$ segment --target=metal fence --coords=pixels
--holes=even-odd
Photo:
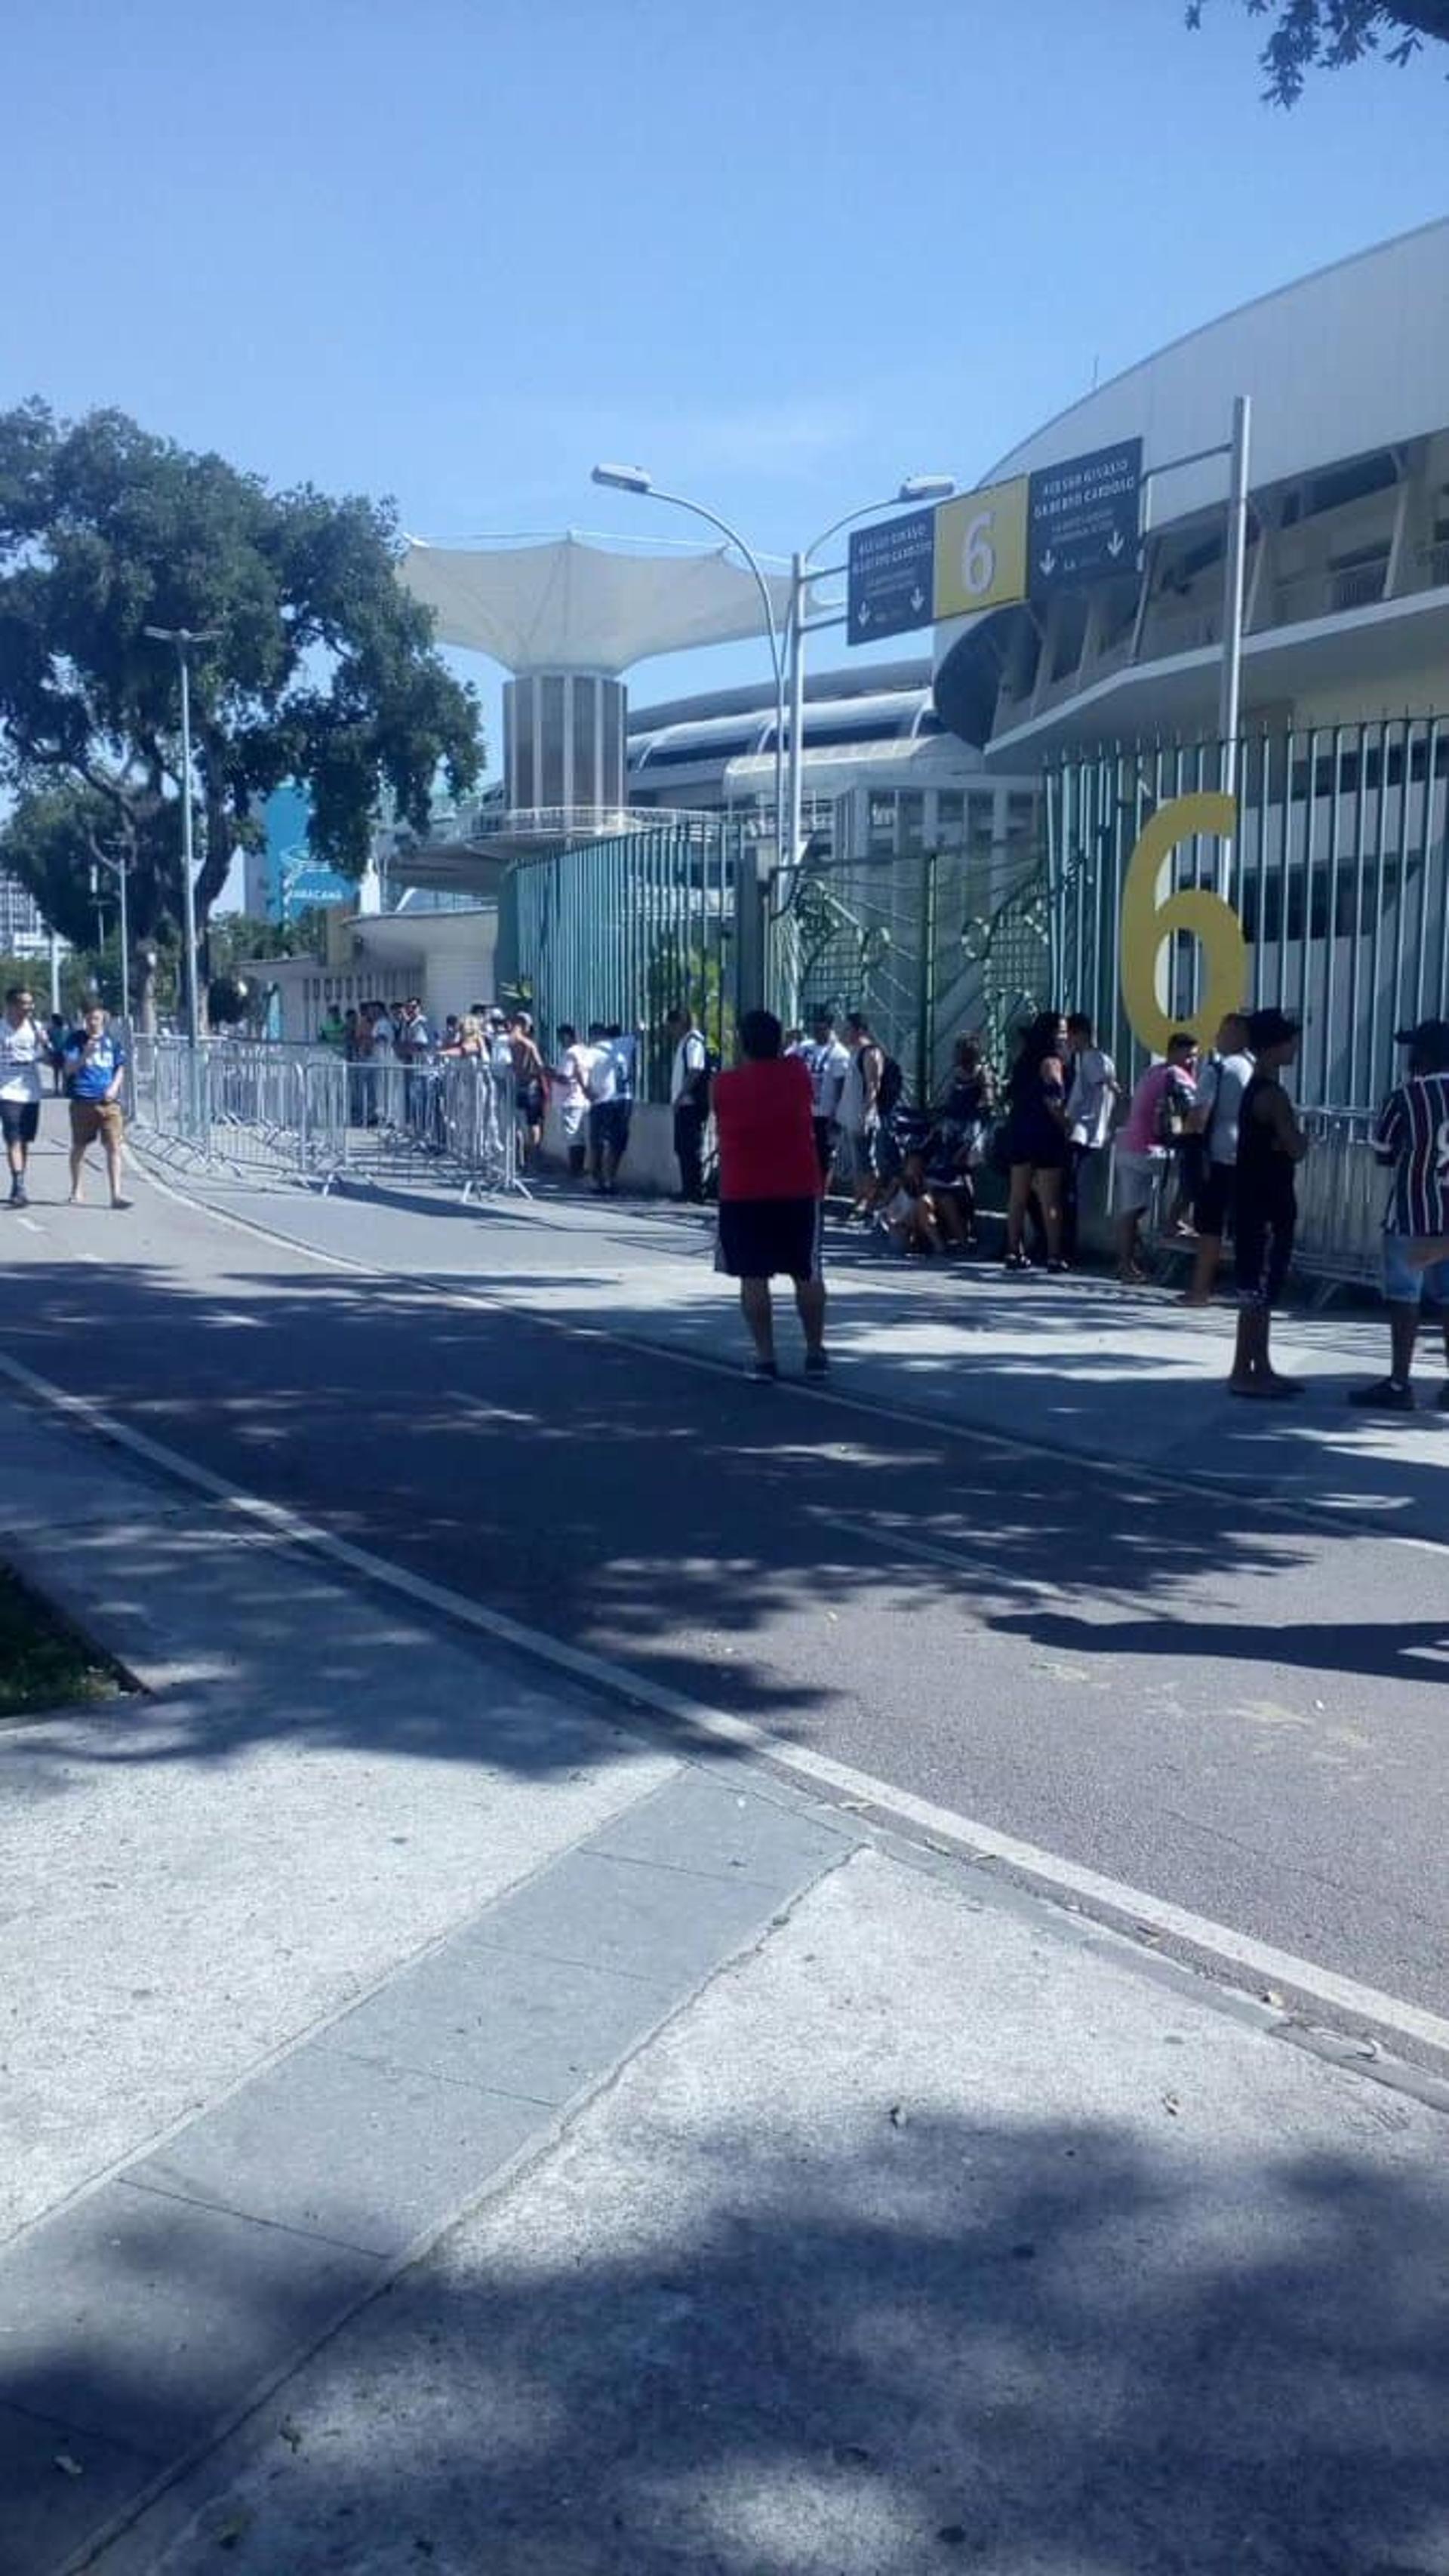
[[[474,1059],[432,1058],[413,1063],[346,1061],[334,1051],[275,1042],[203,1039],[194,1049],[183,1039],[138,1037],[131,1044],[129,1108],[140,1137],[165,1160],[265,1185],[300,1183],[325,1190],[342,1177],[361,1183],[421,1179],[457,1185],[463,1193],[521,1190],[517,1108],[512,1070]]]
[[[769,924],[769,1003],[785,1021],[807,1024],[817,1011],[861,1011],[884,1048],[898,1060],[914,1097],[930,1098],[944,1080],[957,1036],[978,1036],[994,1060],[1005,1062],[1008,1028],[1033,1009],[1047,979],[1049,951],[1045,869],[1036,859],[1015,859],[1010,872],[956,849],[830,860],[801,869]]]
[[[1329,1285],[1377,1286],[1380,1280],[1384,1214],[1389,1188],[1389,1176],[1371,1152],[1370,1139],[1375,1121],[1369,1113],[1309,1111],[1303,1120],[1311,1139],[1310,1151],[1297,1169],[1296,1188],[1299,1212],[1295,1238],[1295,1263],[1307,1274]]]
[[[1251,1004],[1278,1004],[1300,1020],[1305,1031],[1293,1088],[1306,1106],[1348,1110],[1372,1108],[1395,1077],[1394,1029],[1443,1011],[1449,998],[1449,893],[1446,836],[1449,802],[1449,731],[1436,719],[1403,719],[1263,734],[1238,747],[1239,829],[1230,843],[1206,838],[1183,845],[1168,862],[1163,897],[1196,885],[1223,893],[1239,915],[1251,952]],[[1088,1010],[1121,1069],[1146,1059],[1126,1020],[1122,999],[1120,935],[1123,884],[1134,847],[1149,817],[1171,799],[1218,785],[1220,746],[1215,742],[1117,750],[1063,763],[1047,779],[1050,952],[1047,1001]],[[1162,1006],[1186,1027],[1194,1027],[1200,995],[1198,943],[1180,935],[1165,943],[1159,972]]]
[[[517,860],[505,881],[503,943],[514,961],[517,982],[531,993],[537,1028],[546,1053],[563,1022],[583,1033],[593,1024],[645,1030],[658,1041],[667,1012],[678,1002],[691,1005],[710,1044],[727,1058],[739,1012],[759,999],[763,989],[762,902],[754,839],[739,823],[688,821]],[[666,1072],[661,1041],[646,1050],[646,1092],[655,1095]]]

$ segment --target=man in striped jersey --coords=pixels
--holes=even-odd
[[[1411,1369],[1423,1299],[1438,1305],[1449,1363],[1449,1214],[1449,1021],[1435,1018],[1396,1033],[1396,1043],[1408,1048],[1409,1074],[1384,1102],[1372,1144],[1379,1162],[1392,1167],[1393,1179],[1384,1232],[1384,1291],[1391,1332],[1391,1364],[1388,1376],[1351,1396],[1354,1404],[1384,1411],[1414,1411]],[[1448,1376],[1436,1399],[1437,1410],[1449,1412]]]

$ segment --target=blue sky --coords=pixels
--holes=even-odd
[[[198,11],[193,0],[10,0],[0,41],[0,237],[7,245],[0,404],[38,391],[67,414],[104,402],[279,480],[395,494],[406,526],[436,539],[571,527],[687,539],[679,515],[589,487],[596,456],[635,460],[733,518],[760,549],[782,553],[914,470],[977,478],[1005,448],[1102,377],[1247,297],[1447,209],[1449,56],[1320,77],[1291,116],[1259,103],[1261,27],[1233,0],[1209,0],[1202,33],[1185,33],[1181,0],[1018,0],[1001,8],[907,0],[889,12],[815,0],[691,10],[671,0],[604,9],[574,0],[249,0]],[[747,645],[637,671],[635,702],[757,669],[763,650]],[[497,674],[476,662],[496,754]]]

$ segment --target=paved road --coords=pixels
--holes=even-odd
[[[488,1306],[440,1299],[426,1283],[353,1278],[155,1196],[142,1183],[130,1217],[37,1205],[26,1227],[2,1217],[7,1350],[199,1461],[406,1565],[954,1809],[1411,2000],[1442,2010],[1449,1963],[1443,1900],[1449,1612],[1441,1553],[1282,1517],[1257,1526],[1241,1501],[1099,1476],[1082,1460],[1007,1459],[989,1442],[742,1381]],[[539,1237],[536,1276],[590,1278],[587,1235]],[[405,1740],[408,1674],[377,1675]],[[615,1313],[601,1275],[599,1325]]]

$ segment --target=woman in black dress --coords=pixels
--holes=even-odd
[[[1031,1267],[1022,1244],[1028,1208],[1035,1193],[1045,1234],[1048,1270],[1057,1274],[1067,1268],[1061,1253],[1063,1177],[1068,1157],[1065,1060],[1067,1036],[1065,1019],[1055,1010],[1040,1013],[1029,1029],[1007,1083],[1010,1186],[1007,1221],[1006,1268],[1021,1272]]]

